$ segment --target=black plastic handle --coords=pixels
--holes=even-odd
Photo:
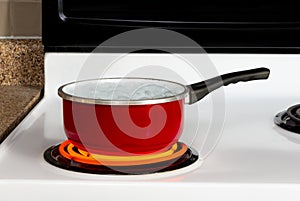
[[[208,94],[218,88],[239,82],[244,82],[256,80],[266,79],[269,77],[270,71],[268,68],[260,67],[262,68],[259,68],[248,70],[230,73],[215,77],[201,82],[186,86],[190,89],[189,97],[190,97],[188,104],[192,104],[200,100]]]

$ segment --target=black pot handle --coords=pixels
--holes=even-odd
[[[189,89],[189,100],[188,104],[192,104],[200,100],[208,94],[216,89],[220,88],[220,87],[229,85],[230,84],[234,84],[241,81],[245,82],[255,80],[267,79],[269,77],[270,71],[269,69],[262,67],[260,68],[230,73],[215,77],[198,83],[192,84],[187,86]]]

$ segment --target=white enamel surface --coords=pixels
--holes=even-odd
[[[210,55],[219,72],[224,73],[263,66],[271,68],[270,80],[245,83],[241,83],[237,86],[228,86],[225,90],[225,99],[226,118],[221,139],[213,152],[206,158],[200,167],[200,162],[188,169],[165,175],[122,177],[88,175],[64,171],[51,166],[44,161],[42,156],[45,149],[54,144],[59,143],[65,139],[62,125],[61,100],[57,93],[58,87],[77,78],[79,65],[84,62],[85,54],[53,54],[46,54],[45,69],[46,76],[45,97],[0,146],[0,187],[1,199],[6,200],[104,200],[218,200],[275,200],[299,200],[300,178],[300,145],[289,140],[286,135],[292,134],[275,126],[272,120],[275,114],[292,105],[300,102],[300,84],[299,73],[300,55]],[[210,123],[209,115],[211,108],[209,96],[193,106],[186,106],[185,133],[189,133],[193,121],[190,114],[199,106],[202,115],[200,119],[202,126]],[[138,55],[134,60],[151,59],[150,55]],[[183,72],[190,75],[188,82],[194,82],[197,78],[193,73]],[[165,56],[151,55],[160,60],[164,60]],[[206,132],[208,128],[201,127],[198,132]],[[87,79],[93,75],[86,75]]]

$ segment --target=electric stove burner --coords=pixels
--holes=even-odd
[[[289,131],[291,131],[300,134],[300,104],[296,105],[295,105],[280,113],[275,116],[274,122],[279,126]]]
[[[85,173],[112,175],[118,175],[145,174],[170,171],[189,166],[190,165],[197,161],[198,157],[183,143],[179,142],[175,144],[167,151],[160,153],[151,154],[135,156],[111,156],[95,154],[91,154],[74,146],[71,142],[68,140],[59,145],[53,146],[47,149],[44,154],[45,160],[54,166],[68,170]]]

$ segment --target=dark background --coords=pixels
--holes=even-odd
[[[119,1],[113,0],[109,1],[91,0],[43,0],[43,42],[45,46],[45,51],[90,52],[101,43],[109,38],[123,32],[139,28],[153,27],[170,29],[186,35],[201,45],[207,52],[230,53],[298,53],[300,46],[300,14],[298,14],[300,7],[300,3],[289,1],[280,2],[268,1],[224,1],[206,0],[190,1],[186,0],[179,3],[170,0],[132,1]],[[119,52],[126,51],[126,44],[120,46],[116,44],[116,46],[107,47],[106,52]],[[183,48],[181,52],[194,52],[193,48]],[[175,48],[170,45],[170,49]]]

